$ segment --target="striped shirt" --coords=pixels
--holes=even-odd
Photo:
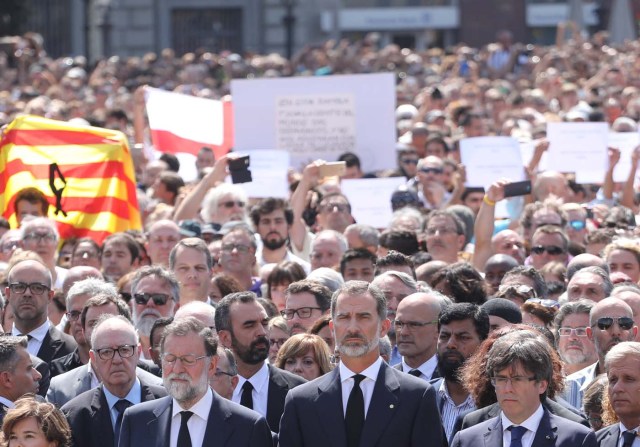
[[[476,408],[475,404],[470,394],[467,397],[463,403],[456,405],[450,396],[447,389],[445,380],[442,380],[438,392],[439,397],[438,401],[440,405],[440,412],[443,426],[448,440],[451,440],[451,436],[457,419],[460,414],[469,410],[475,410]]]

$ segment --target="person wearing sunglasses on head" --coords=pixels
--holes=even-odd
[[[597,375],[605,372],[605,357],[612,347],[624,341],[633,341],[637,333],[638,329],[633,320],[633,312],[630,306],[618,298],[606,298],[591,308],[589,326],[587,330],[587,337],[594,342],[598,358],[597,362],[570,375],[566,379],[565,399],[576,408],[581,408],[583,393],[587,386],[595,379]]]
[[[544,225],[536,230],[532,238],[531,249],[531,254],[524,264],[531,265],[539,270],[548,263],[553,261],[557,261],[566,265],[568,261],[568,247],[569,241],[567,235],[560,227],[549,225]]]
[[[572,276],[567,285],[567,296],[570,301],[576,301],[582,299],[587,299],[598,302],[609,296],[614,288],[608,274],[603,268],[596,266],[591,266],[580,269]]]

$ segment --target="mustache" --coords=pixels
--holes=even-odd
[[[250,346],[251,348],[255,348],[258,344],[265,344],[270,347],[270,343],[267,337],[261,336],[253,341]]]
[[[176,380],[174,379],[183,380],[191,380],[190,376],[186,373],[171,373],[165,378],[168,380]]]
[[[363,341],[367,342],[366,341],[365,337],[361,334],[359,333],[348,333],[341,339],[344,340],[349,338],[353,339],[357,339]]]
[[[162,316],[158,310],[154,309],[145,309],[137,316],[139,320],[140,319],[149,315],[159,318],[163,317]]]

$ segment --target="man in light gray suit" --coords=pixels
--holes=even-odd
[[[52,379],[46,397],[48,401],[60,407],[80,394],[98,386],[101,382],[90,361],[89,363],[57,376]],[[107,295],[99,294],[89,299],[83,308],[80,318],[87,343],[90,343],[92,331],[100,316],[104,314],[121,315],[131,320],[129,309],[125,302]],[[162,386],[162,380],[138,367],[136,371],[136,375],[150,385]]]

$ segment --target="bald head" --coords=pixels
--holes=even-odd
[[[62,288],[64,295],[67,295],[72,286],[76,283],[82,280],[89,278],[95,278],[99,279],[104,280],[102,273],[97,269],[93,267],[89,266],[77,266],[69,269],[65,278],[62,285]]]
[[[592,254],[587,253],[583,253],[576,256],[568,263],[567,268],[566,280],[569,282],[575,273],[584,268],[593,266],[600,267],[608,273],[609,272],[609,268],[605,260],[599,257]]]
[[[204,325],[213,329],[215,328],[215,308],[207,303],[199,301],[193,301],[182,306],[176,311],[174,319],[176,320],[188,317],[194,317]]]
[[[491,246],[492,244],[492,250],[494,254],[504,254],[513,257],[521,266],[524,262],[526,254],[524,247],[524,240],[522,236],[515,231],[507,229],[508,230],[502,230],[492,237]]]
[[[534,196],[537,201],[543,201],[552,195],[560,199],[565,202],[570,202],[570,191],[567,180],[562,173],[553,171],[546,171],[539,174],[538,175],[533,188],[533,192]]]
[[[419,266],[415,269],[416,275],[416,279],[419,281],[423,281],[429,284],[431,278],[435,273],[444,268],[449,264],[443,261],[433,260]]]

